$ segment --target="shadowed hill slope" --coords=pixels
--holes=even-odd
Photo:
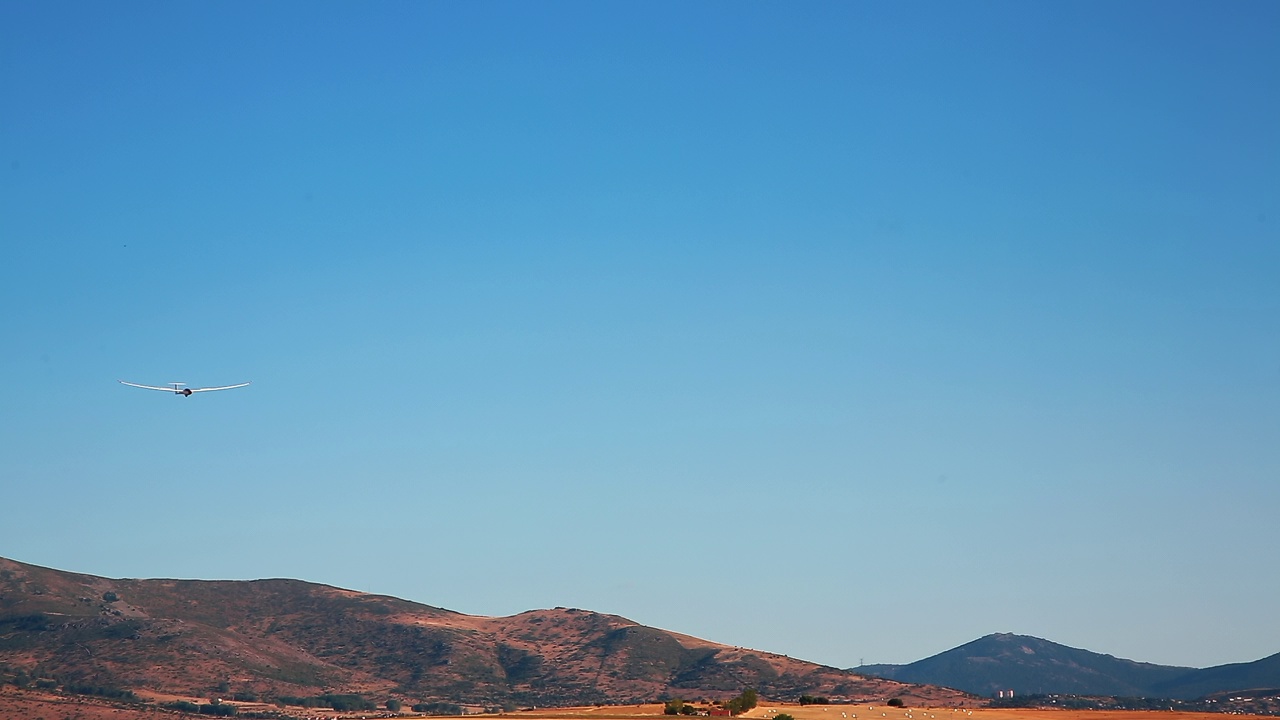
[[[1120,696],[1144,696],[1152,685],[1185,675],[1193,669],[1142,663],[1069,647],[1034,637],[1010,634],[992,634],[928,658],[906,665],[877,665],[861,667],[857,671],[907,682],[924,682],[943,685],[986,696],[992,695],[999,690],[1014,690],[1017,694],[1047,693]]]
[[[1221,665],[1192,671],[1176,678],[1153,685],[1149,690],[1154,696],[1180,699],[1190,699],[1225,693],[1242,693],[1261,690],[1273,695],[1280,691],[1280,652],[1253,662]]]
[[[1018,694],[1059,694],[1159,698],[1190,700],[1225,694],[1250,694],[1265,696],[1280,694],[1280,653],[1256,661],[1196,669],[1142,663],[1064,646],[1034,637],[1008,634],[993,634],[908,665],[868,665],[855,668],[856,672],[908,682],[938,684],[989,697],[998,690],[1013,690]]]
[[[962,693],[942,688],[907,685],[767,653],[726,646],[641,625],[620,617],[573,609],[536,610],[505,618],[471,616],[418,603],[294,580],[220,581],[111,579],[59,571],[0,559],[0,663],[69,682],[204,695],[217,690],[265,695],[309,695],[323,691],[390,694],[414,701],[438,700],[483,705],[558,705],[630,702],[668,696],[728,697],[751,685],[767,697],[791,697],[806,693],[845,699],[882,699],[896,695],[920,703],[972,704]]]

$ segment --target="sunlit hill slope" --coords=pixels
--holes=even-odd
[[[766,697],[793,697],[806,693],[846,699],[880,699],[899,696],[914,702],[964,703],[968,697],[957,691],[870,677],[773,654],[726,646],[641,625],[621,617],[574,609],[537,610],[501,618],[472,616],[412,602],[294,580],[221,581],[111,579],[59,571],[0,558],[0,663],[68,681],[201,695],[220,687],[263,695],[306,695],[322,691],[391,693],[415,701],[437,700],[488,705],[558,705],[631,702],[668,696],[728,697],[751,685]]]

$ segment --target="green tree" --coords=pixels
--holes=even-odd
[[[665,715],[680,715],[685,703],[680,698],[674,698],[669,700],[665,703],[663,711]]]
[[[737,715],[756,707],[758,700],[758,692],[751,688],[747,688],[738,696],[728,701],[725,706],[733,715]]]
[[[397,699],[392,698],[392,699],[387,700],[385,705],[387,710],[394,712],[400,711],[402,707],[402,703]]]
[[[887,705],[891,707],[905,707],[903,700],[897,697],[887,700]]]

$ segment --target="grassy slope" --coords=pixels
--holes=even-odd
[[[620,617],[564,608],[526,612],[509,618],[474,617],[412,602],[292,580],[228,581],[158,580],[114,580],[57,571],[0,559],[0,662],[69,681],[202,695],[226,682],[234,692],[307,695],[330,689],[398,696],[411,701],[445,700],[492,705],[614,703],[654,699],[665,695],[728,697],[751,685],[767,696],[796,696],[805,692],[847,698],[884,698],[895,695],[939,701],[961,701],[960,693],[936,688],[916,688],[770,654],[728,647],[639,625]]]

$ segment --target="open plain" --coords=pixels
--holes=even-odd
[[[1222,713],[1154,711],[1029,709],[1011,708],[892,707],[880,704],[800,705],[792,703],[776,703],[763,698],[758,707],[739,716],[753,720],[768,720],[783,712],[798,720],[1222,720]],[[509,714],[537,720],[563,720],[595,718],[613,720],[642,720],[662,716],[662,704],[588,708],[570,708],[526,711]]]
[[[913,707],[899,708],[867,704],[849,705],[801,706],[790,703],[775,703],[763,698],[758,707],[739,716],[751,720],[770,720],[783,712],[798,720],[1222,720],[1222,714],[1194,712],[1028,709],[989,708]],[[0,720],[155,720],[159,718],[202,717],[194,714],[181,713],[156,706],[121,703],[85,697],[60,695],[5,687],[0,692]],[[501,717],[516,720],[657,720],[664,717],[662,704],[654,704],[537,709],[498,714],[478,714],[465,717]],[[232,703],[245,713],[277,713],[280,719],[340,720],[427,717],[408,711],[396,712],[383,711],[340,712],[326,709],[279,708],[259,703]]]

